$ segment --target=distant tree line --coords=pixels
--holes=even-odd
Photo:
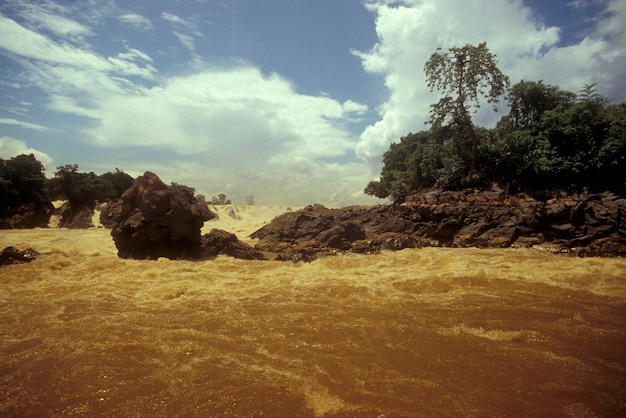
[[[53,178],[47,180],[43,164],[36,159],[34,154],[17,156],[6,160],[0,159],[0,216],[8,214],[26,204],[44,205],[53,200],[66,200],[74,207],[83,206],[120,198],[126,189],[132,186],[134,181],[133,177],[119,169],[99,175],[92,172],[80,172],[78,164],[69,164],[57,167]],[[227,198],[225,194],[220,194],[216,197],[212,197],[210,204],[217,205],[224,205],[231,204],[231,200]],[[171,187],[185,190],[194,195],[195,188],[172,182]],[[204,195],[196,195],[199,200],[207,203]],[[253,204],[253,196],[248,196],[248,204]]]
[[[609,190],[624,194],[626,190],[626,103],[612,105],[603,97],[595,92],[595,85],[585,85],[578,94],[545,84],[541,81],[521,81],[509,89],[504,88],[508,83],[495,67],[493,61],[485,58],[484,44],[480,44],[481,51],[476,51],[477,47],[453,48],[442,59],[440,52],[433,54],[425,68],[430,79],[429,86],[444,91],[444,97],[436,104],[431,106],[431,129],[404,136],[383,154],[383,166],[379,180],[370,182],[364,192],[380,198],[389,198],[397,202],[418,191],[431,188],[452,190],[470,187],[479,188],[497,184],[512,191],[521,190],[530,192],[546,190]],[[468,109],[470,100],[478,108],[477,97],[482,94],[492,104],[497,104],[497,96],[507,91],[510,111],[491,129],[473,127]],[[451,59],[449,68],[440,63]],[[480,78],[485,72],[489,78]]]
[[[72,206],[76,206],[119,198],[126,189],[132,185],[134,180],[131,176],[116,168],[114,172],[109,172],[99,175],[92,172],[86,173],[78,171],[78,164],[57,167],[54,179],[47,179],[43,165],[31,154],[29,155],[20,155],[6,160],[0,159],[0,213],[9,213],[26,204],[42,205],[52,200],[68,200]]]
[[[128,187],[132,186],[134,180],[131,176],[116,168],[114,172],[108,172],[101,175],[98,175],[93,172],[79,172],[77,164],[58,166],[55,177],[49,180],[49,191],[51,200],[68,200],[72,206],[90,204],[99,201],[105,201],[119,198]]]

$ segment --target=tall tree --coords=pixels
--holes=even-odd
[[[478,169],[478,147],[479,139],[472,121],[470,111],[476,111],[480,106],[481,99],[486,99],[496,111],[501,96],[505,94],[510,84],[509,78],[498,69],[495,55],[489,52],[485,41],[477,46],[468,44],[463,47],[450,47],[447,52],[440,52],[441,48],[431,55],[424,68],[427,78],[427,84],[431,91],[438,90],[442,92],[442,98],[436,103],[431,105],[431,118],[429,122],[436,128],[447,124],[456,126],[471,139],[472,144],[471,157],[471,172],[476,173]]]

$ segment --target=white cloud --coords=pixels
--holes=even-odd
[[[59,43],[45,36],[24,27],[13,20],[0,15],[0,47],[17,56],[30,60],[41,61],[29,67],[35,71],[42,63],[53,64],[49,67],[43,67],[40,72],[45,73],[49,71],[59,73],[67,69],[74,72],[81,72],[89,76],[89,72],[112,73],[118,73],[122,75],[139,76],[150,79],[156,70],[150,65],[151,60],[148,55],[135,49],[130,49],[107,59],[87,49],[76,47],[66,43]],[[78,74],[72,74],[72,78]],[[28,65],[25,61],[21,63]]]
[[[172,32],[186,48],[191,52],[195,52],[195,42],[194,38],[188,35],[186,35],[176,31]]]
[[[137,29],[145,31],[153,28],[152,22],[147,18],[136,13],[132,12],[127,12],[119,15],[117,18],[120,21]]]
[[[205,37],[198,29],[196,21],[192,18],[188,18],[186,19],[174,14],[167,12],[161,12],[161,18],[165,20],[175,24],[179,27],[184,29],[193,34],[200,37]]]
[[[547,83],[576,91],[585,83],[601,82],[606,86],[624,78],[617,67],[609,68],[624,57],[623,41],[616,50],[616,41],[608,42],[610,35],[615,39],[624,31],[610,29],[623,27],[624,1],[615,0],[609,1],[610,25],[597,25],[608,34],[602,38],[594,37],[587,38],[578,45],[563,48],[558,46],[559,28],[543,26],[533,12],[520,0],[499,1],[479,0],[464,2],[453,0],[407,0],[403,1],[373,1],[366,6],[375,13],[378,42],[370,51],[353,53],[361,58],[363,67],[367,72],[383,75],[390,97],[380,107],[380,120],[363,131],[356,153],[370,164],[373,174],[380,170],[382,154],[388,149],[390,143],[409,133],[427,129],[424,125],[429,115],[429,105],[437,101],[438,96],[427,89],[423,67],[430,56],[439,46],[443,49],[486,41],[491,52],[496,54],[500,69],[511,78],[513,84],[521,80],[543,80]],[[487,105],[475,117],[475,124],[490,126],[503,115],[493,113]]]
[[[10,118],[0,118],[0,124],[16,125],[27,129],[31,129],[36,130],[41,132],[45,132],[50,130],[51,129],[41,125],[25,122]]]
[[[14,56],[27,70],[28,81],[55,95],[66,95],[78,92],[99,92],[136,90],[135,86],[124,77],[135,76],[147,81],[155,79],[156,70],[152,65],[152,59],[144,52],[126,46],[126,51],[106,58],[87,48],[56,41],[21,25],[13,20],[0,15],[0,47]],[[52,103],[57,100],[53,96]]]
[[[95,104],[101,122],[90,132],[104,146],[123,146],[128,144],[128,138],[132,136],[134,145],[149,146],[167,146],[178,153],[217,152],[221,155],[251,155],[256,159],[279,152],[314,157],[336,157],[349,151],[354,144],[351,135],[333,122],[363,111],[365,106],[354,103],[342,104],[330,98],[301,95],[294,91],[290,83],[275,74],[265,78],[257,68],[247,66],[227,69],[212,68],[189,76],[172,78],[162,85],[143,90],[141,94],[100,96]]]
[[[49,94],[48,109],[92,119],[79,132],[80,140],[102,148],[105,153],[119,153],[116,163],[127,172],[139,174],[150,169],[165,179],[191,185],[211,195],[228,190],[233,199],[243,202],[246,195],[255,195],[257,202],[294,204],[299,205],[320,202],[330,205],[373,201],[361,192],[368,180],[365,164],[355,159],[354,151],[358,138],[346,128],[368,111],[367,106],[351,100],[340,102],[330,97],[299,94],[290,82],[276,74],[265,75],[252,65],[244,63],[234,67],[209,67],[198,59],[190,64],[191,73],[174,77],[157,76],[150,55],[127,46],[124,51],[107,57],[95,52],[88,46],[79,47],[59,42],[27,28],[6,17],[0,24],[0,46],[11,53],[26,69],[29,83],[40,87]],[[194,23],[165,13],[162,17],[176,24],[180,41],[193,51],[193,39],[187,33]],[[102,163],[85,159],[80,166],[93,170]],[[132,157],[127,158],[126,147],[135,151]],[[138,148],[146,158],[137,157]]]
[[[68,11],[66,7],[52,2],[47,1],[35,2],[21,1],[19,2],[13,2],[13,6],[18,9],[18,14],[28,22],[29,26],[66,38],[70,38],[77,40],[85,36],[89,36],[93,35],[93,31],[88,26],[64,16]]]
[[[68,44],[56,42],[41,34],[28,29],[13,20],[1,15],[0,16],[0,47],[18,56],[44,61],[56,64],[61,64],[92,68],[100,70],[106,70],[111,67],[103,58],[93,53],[72,46]]]
[[[43,164],[47,171],[49,171],[53,169],[52,165],[53,159],[45,153],[29,147],[24,141],[4,136],[6,137],[0,137],[0,158],[5,159],[9,159],[18,155],[24,154],[26,155],[33,154],[37,160]]]
[[[263,195],[266,202],[299,204],[325,201],[331,205],[330,196],[342,189],[350,189],[350,195],[361,193],[367,179],[365,166],[360,162],[343,166],[332,162],[336,159],[350,159],[358,138],[342,127],[343,123],[367,110],[364,105],[351,101],[342,103],[327,97],[306,96],[296,92],[290,82],[275,74],[266,76],[250,65],[231,68],[207,68],[195,74],[171,78],[162,84],[134,94],[109,92],[93,98],[90,114],[98,123],[83,132],[99,146],[111,149],[138,147],[149,151],[156,150],[169,155],[170,162],[183,160],[172,173],[172,164],[156,167],[158,174],[167,177],[171,172],[173,180],[183,183],[189,178],[189,184],[199,185],[210,193],[217,193],[224,184],[237,184],[236,190],[243,196],[247,194]],[[72,103],[62,102],[71,111],[75,109]],[[350,184],[359,174],[360,180]],[[327,184],[315,188],[314,184]]]

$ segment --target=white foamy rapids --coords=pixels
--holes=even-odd
[[[32,247],[46,254],[29,264],[0,267],[0,416],[292,416],[297,417],[432,416],[625,416],[624,379],[626,372],[626,260],[556,256],[532,249],[483,250],[426,248],[370,255],[346,254],[301,264],[266,261],[244,261],[221,256],[207,262],[119,260],[108,230],[94,228],[87,230],[42,229],[0,231],[0,246]],[[245,235],[260,226],[262,207],[240,208],[230,216],[226,207],[217,209],[224,229]]]
[[[269,222],[276,217],[284,213],[301,209],[297,207],[284,206],[276,205],[272,206],[240,205],[231,204],[229,205],[210,205],[209,209],[218,215],[218,218],[205,222],[202,231],[203,234],[207,233],[212,229],[221,229],[235,234],[241,241],[250,241],[248,236]]]

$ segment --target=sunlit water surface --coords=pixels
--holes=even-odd
[[[367,256],[351,254],[321,259],[309,264],[236,260],[221,256],[209,262],[120,260],[107,230],[40,229],[24,231],[0,231],[0,245],[31,246],[46,254],[29,264],[0,268],[0,416],[233,417],[279,416],[290,417],[463,417],[529,416],[615,417],[626,416],[626,260],[556,256],[536,250],[418,249]]]

